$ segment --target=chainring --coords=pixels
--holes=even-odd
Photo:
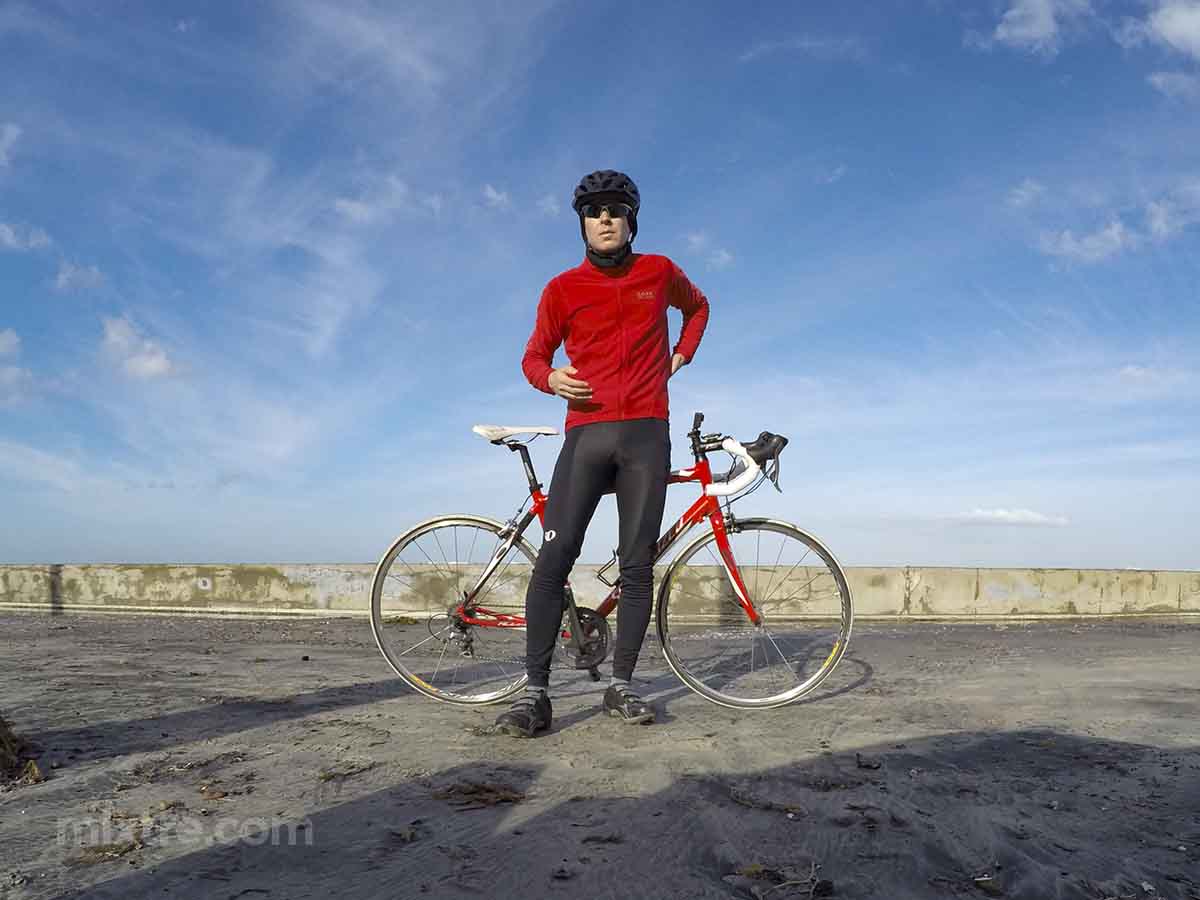
[[[574,640],[563,640],[564,648],[572,658],[576,669],[593,669],[607,658],[611,634],[609,622],[595,610],[587,607],[577,607],[576,610],[583,633],[582,637],[583,653],[577,652]]]

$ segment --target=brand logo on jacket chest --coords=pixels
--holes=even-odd
[[[653,300],[655,297],[655,290],[638,290],[636,293],[636,298],[640,300]]]

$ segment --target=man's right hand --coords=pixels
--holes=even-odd
[[[592,390],[587,382],[571,377],[577,374],[577,368],[567,365],[554,370],[549,374],[548,382],[551,389],[555,394],[569,401],[583,401],[590,400],[592,396]]]

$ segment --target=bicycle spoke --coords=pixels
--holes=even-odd
[[[433,674],[430,680],[435,681],[441,666],[442,661],[448,648],[449,642],[444,642],[443,645],[441,654],[439,656],[437,665]]]
[[[458,533],[458,527],[456,524],[453,528],[454,552],[457,578],[456,581],[456,599],[462,596],[461,585],[461,580],[462,576],[461,569],[461,560],[459,559],[457,535]]]
[[[795,570],[807,558],[808,552],[806,551],[805,555],[794,565],[792,567],[780,582],[776,589],[781,588],[787,581],[787,580]],[[768,594],[767,598],[763,601],[764,605],[770,598],[771,594]],[[813,578],[819,577],[820,573]]]
[[[771,585],[774,579],[775,568],[778,566],[783,554],[784,549],[786,545],[782,539],[780,543],[779,553],[775,562],[772,567],[772,574],[768,580],[767,594],[769,598]]]
[[[802,681],[792,667],[790,662],[779,647],[771,633],[764,628],[763,630],[771,644],[779,654],[784,663],[785,668],[789,670],[798,683],[802,683]]]

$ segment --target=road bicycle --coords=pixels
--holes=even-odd
[[[658,540],[654,556],[657,565],[690,530],[707,522],[709,527],[684,546],[662,573],[655,604],[657,634],[666,662],[687,687],[717,704],[737,708],[773,708],[794,702],[822,684],[845,654],[853,623],[853,601],[842,567],[820,540],[790,523],[768,518],[736,518],[731,506],[769,480],[779,490],[779,457],[789,439],[766,431],[746,445],[725,434],[700,434],[704,414],[696,412],[689,436],[695,465],[670,472],[669,484],[698,483],[702,494]],[[417,524],[394,541],[376,566],[371,589],[371,625],[377,644],[392,669],[415,690],[436,700],[469,705],[501,702],[524,688],[526,680],[524,598],[537,554],[525,535],[535,518],[543,525],[547,498],[535,474],[527,444],[541,435],[557,435],[557,428],[476,425],[473,432],[520,455],[530,491],[523,504],[507,522],[470,514],[440,516]],[[607,618],[618,606],[621,590],[617,553],[596,575],[611,590],[596,609],[577,605],[569,581],[564,587],[564,621],[560,628],[558,648],[569,664],[599,679],[598,667],[608,655],[611,631]],[[732,457],[730,470],[714,476],[708,455],[722,450]]]

